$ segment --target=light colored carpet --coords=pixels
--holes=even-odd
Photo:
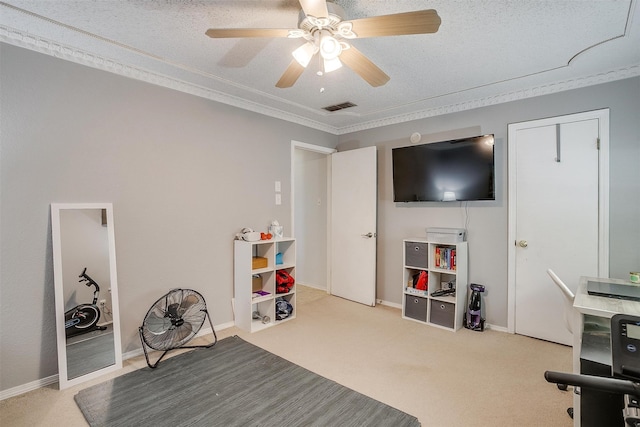
[[[571,392],[562,392],[544,380],[544,370],[571,371],[571,348],[522,336],[493,331],[476,332],[463,329],[455,333],[402,319],[398,309],[382,306],[372,308],[327,295],[300,285],[296,319],[254,334],[231,328],[218,332],[219,338],[236,335],[290,361],[373,398],[417,417],[423,426],[571,426],[572,422],[565,412],[572,402]],[[116,375],[111,375],[62,391],[55,385],[37,390],[0,402],[0,422],[1,426],[87,426],[83,417],[72,397],[80,390]],[[116,376],[146,366],[143,356],[125,361],[125,366]],[[314,293],[306,299],[306,291]]]

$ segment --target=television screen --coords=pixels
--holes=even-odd
[[[494,175],[494,134],[397,148],[392,149],[394,202],[454,201],[495,200]]]

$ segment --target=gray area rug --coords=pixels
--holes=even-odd
[[[305,369],[234,336],[221,340],[211,349],[197,349],[160,362],[157,369],[144,368],[80,391],[74,398],[90,426],[332,426],[421,426],[416,418]]]

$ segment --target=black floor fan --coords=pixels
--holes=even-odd
[[[147,363],[150,368],[155,368],[158,364],[170,350],[182,348],[209,348],[216,344],[217,338],[212,322],[207,310],[205,301],[201,294],[191,289],[173,289],[155,302],[147,313],[142,324],[139,328],[139,333]],[[204,323],[206,317],[208,318],[213,336],[213,342],[209,344],[188,346],[184,345],[195,337]],[[159,351],[163,351],[162,355],[152,364],[146,347]]]

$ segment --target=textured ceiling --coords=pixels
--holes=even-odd
[[[303,43],[294,39],[211,39],[204,34],[208,28],[296,28],[300,7],[297,0],[226,1],[132,0],[10,0],[0,2],[0,41],[24,47],[98,68],[169,87],[337,134],[518,99],[640,75],[640,9],[634,0],[511,1],[507,0],[376,1],[335,0],[346,12],[346,20],[426,9],[436,9],[442,20],[439,32],[432,34],[356,39],[351,43],[392,78],[386,85],[374,89],[347,67],[320,77],[316,75],[313,62],[292,88],[280,89],[274,86],[291,61],[290,52]],[[331,113],[321,108],[348,101],[357,107]]]

